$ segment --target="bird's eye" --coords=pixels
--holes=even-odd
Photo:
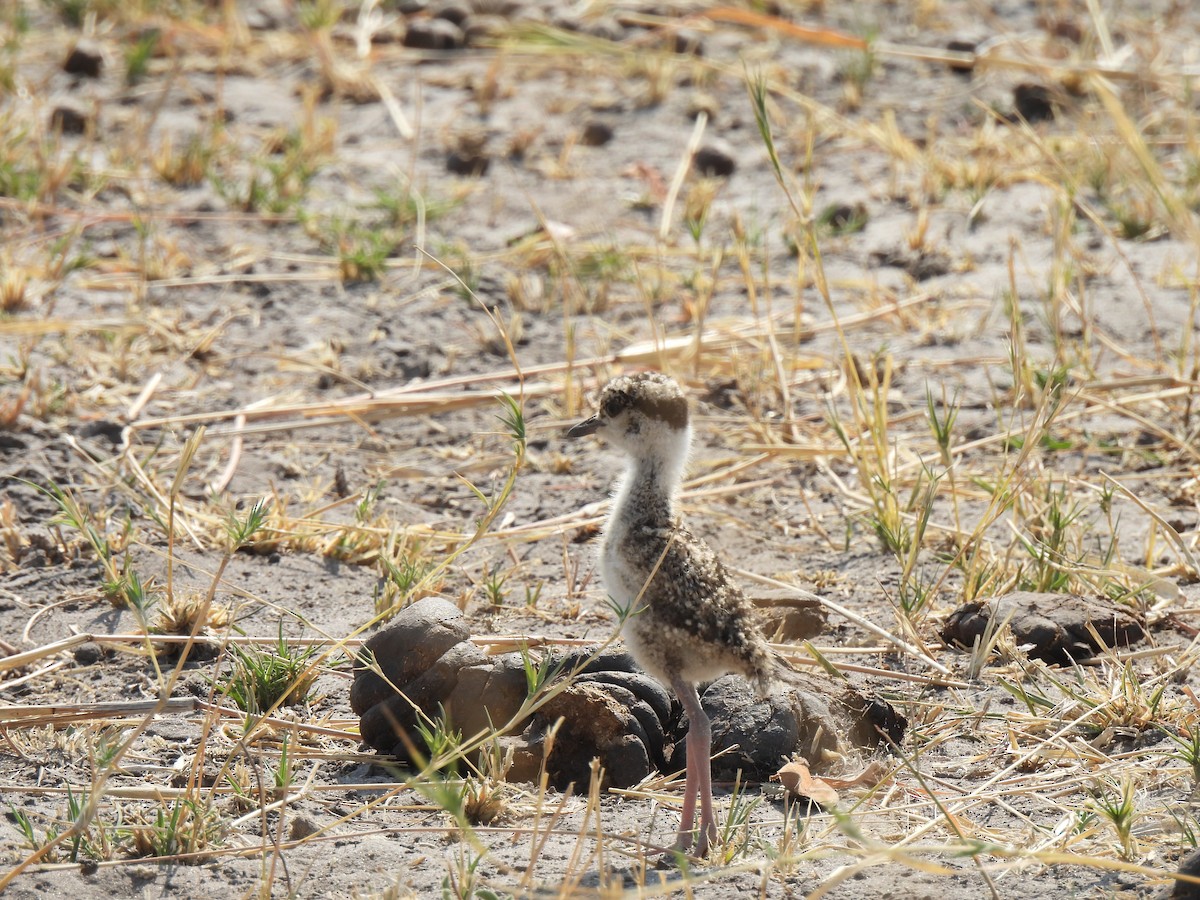
[[[623,408],[622,398],[618,396],[611,396],[604,401],[603,408],[603,412],[606,417],[611,418],[619,415]]]

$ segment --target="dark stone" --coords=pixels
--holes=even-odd
[[[570,686],[544,704],[525,734],[532,745],[540,744],[547,729],[561,719],[546,767],[555,787],[565,789],[569,784],[586,785],[590,779],[592,759],[598,759],[605,772],[604,785],[612,787],[629,787],[643,780],[651,771],[644,733],[634,715],[600,684],[580,683]]]
[[[108,655],[104,649],[99,645],[93,642],[89,642],[80,645],[73,650],[73,657],[76,662],[84,666],[93,665],[102,661]]]
[[[459,672],[457,682],[453,690],[444,696],[445,713],[454,729],[460,730],[465,738],[469,738],[484,730],[498,729],[508,724],[528,697],[528,685],[523,662],[518,654],[506,654],[500,657],[488,658]],[[513,723],[512,730],[521,730],[525,722]]]
[[[951,40],[946,44],[946,49],[958,53],[974,54],[978,46],[976,42],[963,40]],[[960,62],[952,61],[947,64],[951,71],[960,74],[969,74],[973,71],[975,62]]]
[[[1051,664],[1065,665],[1094,656],[1101,648],[1089,631],[1089,624],[1107,647],[1125,647],[1145,636],[1142,620],[1135,612],[1106,600],[1066,594],[1015,592],[1002,597],[966,603],[953,612],[942,629],[941,637],[949,644],[970,650],[977,638],[981,638],[992,619],[1007,620],[1017,645],[1031,645],[1028,655]]]
[[[867,697],[860,725],[868,731],[858,737],[858,742],[870,746],[882,739],[888,743],[898,745],[902,742],[908,723],[908,719],[888,703],[878,698]]]
[[[1200,900],[1200,883],[1176,880],[1169,896],[1178,900]],[[1191,851],[1182,861],[1178,870],[1178,874],[1200,879],[1200,849]]]
[[[1030,123],[1050,121],[1056,118],[1050,90],[1043,85],[1032,83],[1021,83],[1015,88],[1013,94],[1015,112]]]
[[[459,0],[442,0],[429,11],[433,18],[449,21],[461,29],[472,13],[471,6]]]
[[[387,680],[364,666],[360,660],[356,660],[350,697],[352,710],[361,716],[378,702],[395,694],[393,687],[401,688],[429,668],[450,648],[469,637],[469,630],[458,607],[439,597],[429,597],[416,602],[399,613],[388,627],[370,638],[362,648],[373,656]]]
[[[1046,31],[1058,38],[1077,44],[1082,43],[1085,33],[1084,29],[1075,20],[1064,17],[1053,17],[1042,23]]]
[[[664,728],[668,726],[673,719],[671,697],[659,682],[647,675],[637,672],[627,672],[606,670],[581,673],[577,678],[577,682],[591,681],[620,687],[628,692],[651,710]]]
[[[696,152],[693,162],[695,168],[702,175],[708,177],[729,177],[735,170],[736,164],[731,154],[720,148],[707,144]]]
[[[453,151],[447,156],[446,169],[452,174],[473,177],[480,177],[486,174],[490,166],[490,160],[486,155]]]
[[[795,752],[810,754],[810,748],[800,743],[801,727],[786,694],[774,694],[765,699],[758,699],[746,680],[733,676],[725,676],[708,687],[700,700],[712,724],[713,777],[719,780],[732,779],[740,769],[744,778],[764,782]],[[830,750],[836,750],[837,736],[836,732],[823,736],[822,744],[828,744]],[[677,747],[678,755],[685,758],[683,741]],[[675,758],[672,765],[678,766],[681,759]]]
[[[51,114],[50,123],[51,129],[56,130],[64,134],[86,134],[90,120],[86,111],[79,107],[71,104],[62,104],[54,108]]]
[[[416,49],[443,51],[459,49],[465,45],[465,36],[463,30],[455,23],[443,18],[430,18],[410,21],[403,41],[404,46]]]
[[[69,74],[89,78],[100,78],[104,65],[103,54],[98,45],[86,39],[78,41],[68,55],[63,64],[63,70]]]
[[[584,127],[579,140],[582,145],[595,147],[602,146],[610,142],[614,136],[614,129],[607,123],[596,120],[588,122]]]
[[[98,437],[106,439],[115,446],[121,445],[123,441],[124,423],[108,420],[96,420],[81,425],[77,430],[77,435],[82,438],[94,438]]]
[[[704,56],[704,46],[703,37],[699,32],[688,29],[675,29],[671,36],[671,48],[675,53],[692,55],[699,57]]]
[[[311,817],[303,813],[298,813],[293,815],[289,828],[288,837],[290,841],[300,841],[317,834],[320,830],[320,825]]]

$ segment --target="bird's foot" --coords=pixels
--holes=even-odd
[[[697,859],[703,859],[707,857],[713,845],[718,842],[719,835],[715,822],[708,826],[698,829],[679,830],[675,843],[669,852],[671,854],[677,854],[681,853]]]

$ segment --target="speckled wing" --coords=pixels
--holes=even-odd
[[[723,649],[747,664],[748,673],[761,680],[770,678],[775,666],[758,627],[755,611],[709,546],[683,527],[665,528],[648,523],[636,523],[629,531],[622,551],[629,560],[637,559],[646,576],[658,568],[641,598],[648,607],[647,614],[657,622],[692,634],[703,642]]]

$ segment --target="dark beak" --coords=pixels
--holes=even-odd
[[[565,437],[570,438],[577,438],[593,434],[606,424],[597,414],[573,426],[565,433]]]

